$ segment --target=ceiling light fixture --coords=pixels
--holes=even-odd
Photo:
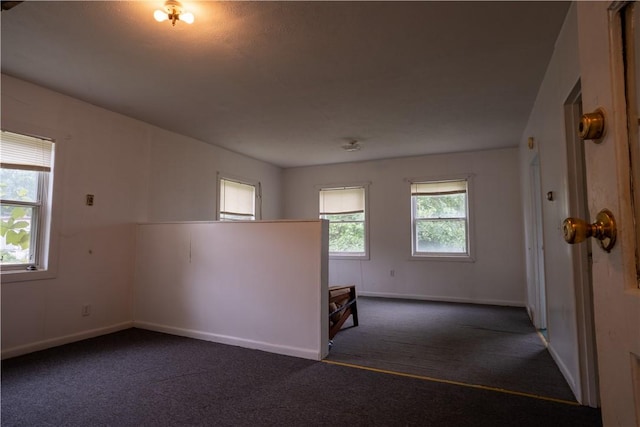
[[[351,140],[351,141],[343,145],[342,147],[345,151],[350,152],[358,151],[362,148],[358,140]]]
[[[183,6],[179,1],[175,0],[167,0],[164,5],[164,10],[156,10],[154,13],[154,17],[158,22],[162,22],[169,19],[174,27],[177,20],[191,24],[194,22],[194,15],[188,12],[184,12]]]

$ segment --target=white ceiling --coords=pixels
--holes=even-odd
[[[182,2],[195,16],[195,24],[156,22],[151,13],[163,5],[162,1],[96,1],[46,2],[28,1],[1,13],[1,71],[143,121],[283,167],[288,167],[517,146],[569,5],[565,2],[192,2]],[[356,152],[346,152],[340,147],[352,139],[360,140],[363,148]]]

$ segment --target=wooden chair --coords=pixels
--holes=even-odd
[[[331,341],[349,317],[353,315],[353,325],[358,327],[358,318],[355,285],[349,285],[345,286],[335,286],[329,287],[329,338]]]

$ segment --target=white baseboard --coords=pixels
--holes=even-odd
[[[107,334],[115,332],[133,327],[133,322],[128,321],[105,327],[93,329],[59,337],[52,338],[7,349],[2,349],[1,354],[1,359],[5,359],[30,353],[70,343]]]
[[[315,350],[285,346],[259,341],[201,331],[180,328],[158,324],[139,321],[133,321],[133,327],[144,329],[208,341],[235,346],[252,349],[313,360],[321,360],[320,350]]]
[[[547,348],[553,359],[566,380],[572,391],[576,400],[580,403],[582,403],[581,395],[581,391],[579,386],[576,382],[574,378],[569,370],[553,347],[552,342],[548,342]]]
[[[446,302],[465,303],[495,305],[521,307],[525,307],[525,303],[522,301],[496,300],[492,299],[474,299],[454,297],[447,297],[423,295],[402,294],[373,292],[363,291],[358,291],[357,295],[361,296],[398,299],[408,299],[432,301]]]
[[[531,306],[527,304],[525,307],[527,311],[528,316],[529,318],[532,322],[533,324],[533,312]]]

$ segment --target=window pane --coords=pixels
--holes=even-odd
[[[329,252],[336,253],[365,253],[364,222],[330,222],[329,227]]]
[[[2,168],[0,171],[0,198],[4,200],[9,200],[33,202],[38,201],[38,180],[39,172],[25,170],[9,169]]]
[[[415,238],[416,244],[416,252],[431,253],[436,253],[440,252],[447,253],[466,253],[466,224],[465,220],[430,220],[428,221],[416,221],[416,234]]]
[[[459,193],[457,194],[438,195],[418,196],[414,196],[416,201],[416,218],[460,218],[466,217],[466,193]]]
[[[365,187],[342,187],[338,188],[328,188],[319,190],[319,218],[329,220],[329,252],[334,255],[341,256],[366,256],[366,251],[365,220],[366,222],[365,203],[366,191]]]
[[[30,207],[15,206],[4,204],[0,209],[1,220],[0,225],[0,264],[13,264],[28,263],[32,262],[31,249],[31,226],[34,214],[34,208]]]

